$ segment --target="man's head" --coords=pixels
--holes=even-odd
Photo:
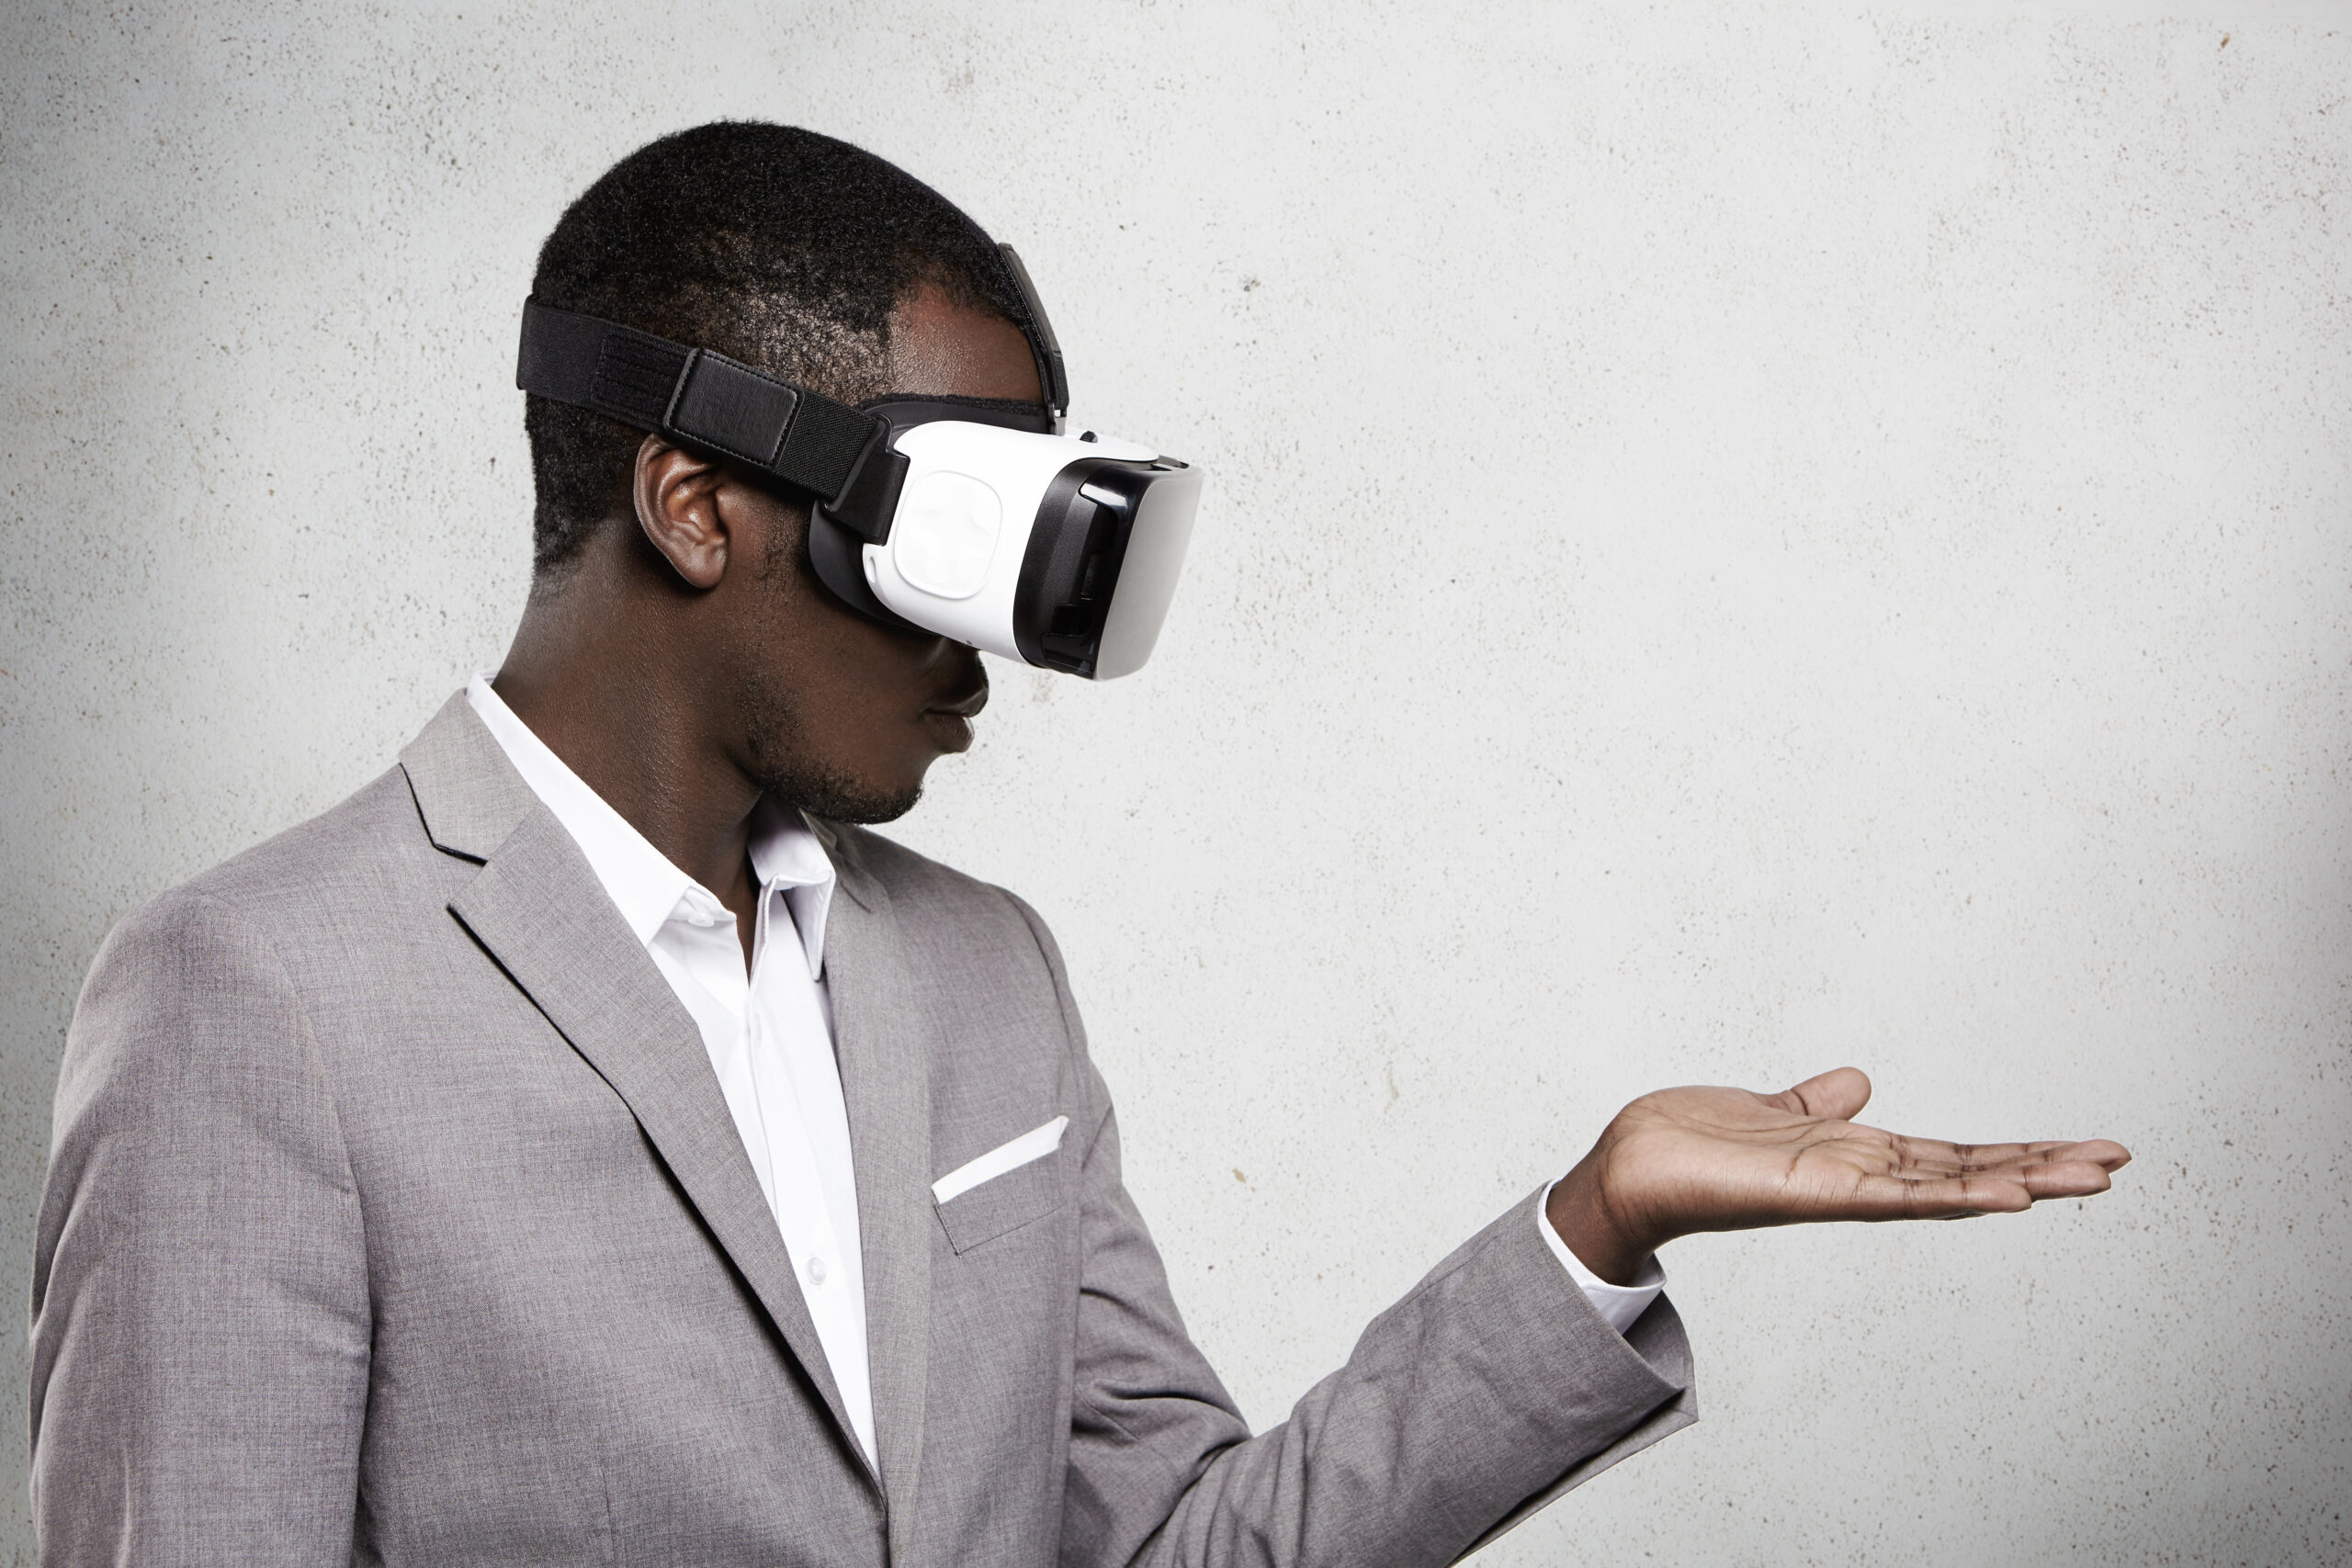
[[[560,642],[600,666],[593,678],[649,692],[689,686],[707,739],[762,787],[820,814],[855,820],[886,820],[911,806],[931,760],[964,747],[987,683],[974,651],[940,638],[888,630],[845,608],[820,585],[805,561],[806,501],[779,492],[736,465],[705,457],[587,411],[532,396],[526,412],[537,486],[533,604],[517,652]],[[1016,291],[987,238],[938,194],[873,154],[805,130],[758,124],[716,124],[666,138],[624,159],[572,204],[543,247],[532,291],[538,299],[712,350],[853,404],[888,391],[1036,400],[1041,395]]]

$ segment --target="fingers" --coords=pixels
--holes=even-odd
[[[2110,1140],[2097,1139],[2064,1145],[2067,1158],[2087,1160],[2110,1172],[2120,1169],[2131,1162],[2132,1156],[2124,1146]]]
[[[2122,1145],[2108,1140],[2037,1142],[1991,1145],[1964,1145],[1885,1134],[1900,1173],[1916,1177],[1972,1174],[2011,1175],[2053,1164],[2089,1163],[2111,1172],[2129,1163],[2132,1156]],[[1875,1134],[1877,1129],[1857,1129]]]
[[[1851,1210],[1836,1217],[1871,1221],[1952,1219],[1987,1213],[2021,1212],[2031,1207],[2035,1197],[2026,1184],[2011,1179],[1978,1176],[1911,1180],[1890,1177],[1871,1178],[1858,1184],[1850,1197]]]
[[[1867,1076],[1854,1067],[1841,1067],[1814,1077],[1778,1095],[1762,1097],[1790,1111],[1807,1116],[1838,1121],[1849,1120],[1861,1111],[1871,1098],[1871,1085]]]
[[[2109,1168],[2089,1160],[2066,1160],[2029,1167],[2017,1178],[2035,1200],[2086,1196],[2108,1190],[2112,1186]]]
[[[1915,1179],[1889,1176],[1868,1177],[1854,1186],[1847,1212],[1835,1217],[1865,1220],[1918,1220],[1956,1218],[1988,1213],[2022,1212],[2042,1200],[2085,1197],[2107,1190],[2111,1186],[2108,1169],[2095,1162],[2076,1160],[2040,1165],[2007,1175],[1977,1174]]]

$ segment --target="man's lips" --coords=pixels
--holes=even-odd
[[[977,716],[986,706],[989,694],[989,687],[984,683],[964,696],[951,700],[935,702],[930,705],[925,711],[969,719]]]

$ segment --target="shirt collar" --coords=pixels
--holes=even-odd
[[[765,795],[755,808],[750,827],[749,856],[765,898],[783,895],[800,937],[812,980],[821,975],[826,919],[836,882],[835,867],[802,812]]]
[[[654,847],[526,727],[490,685],[491,674],[481,671],[467,684],[467,699],[523,779],[576,841],[597,878],[639,942],[649,944],[691,893],[717,909],[717,899]],[[813,978],[821,973],[825,919],[835,881],[834,867],[800,811],[765,796],[754,809],[748,853],[765,898],[781,893],[788,904]]]

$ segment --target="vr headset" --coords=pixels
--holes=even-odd
[[[516,385],[523,390],[597,412],[706,454],[732,459],[811,501],[807,552],[817,577],[844,604],[883,625],[921,629],[1035,666],[1105,681],[1140,669],[1155,646],[1189,542],[1203,472],[1142,445],[1060,433],[1069,395],[1061,354],[1025,271],[1011,246],[996,247],[1027,317],[1023,322],[1046,394],[1044,405],[958,398],[887,396],[853,408],[719,355],[531,299],[525,304]]]

